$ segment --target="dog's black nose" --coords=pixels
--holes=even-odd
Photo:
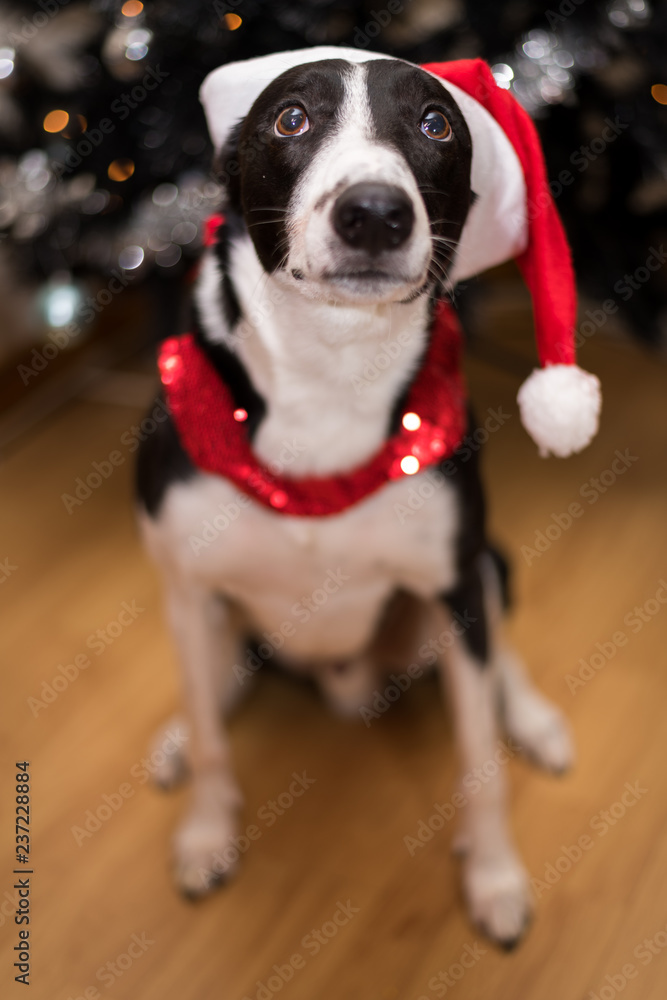
[[[414,211],[408,196],[400,188],[386,184],[369,182],[355,184],[342,193],[335,202],[333,210],[333,222],[335,230],[348,245],[375,255],[385,250],[392,250],[404,243],[411,233],[414,221]]]

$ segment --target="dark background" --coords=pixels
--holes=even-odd
[[[542,136],[553,191],[571,241],[581,296],[598,320],[583,326],[579,340],[595,332],[633,337],[655,350],[665,343],[665,268],[634,274],[665,238],[667,214],[667,86],[663,69],[667,42],[667,6],[636,0],[601,3],[566,0],[551,4],[441,0],[394,0],[387,5],[339,0],[301,2],[250,0],[157,0],[145,2],[39,0],[3,6],[0,16],[0,391],[4,407],[19,406],[22,426],[72,392],[94,367],[103,369],[174,330],[181,321],[181,302],[200,246],[203,220],[216,206],[220,192],[210,171],[211,148],[197,94],[203,76],[222,62],[305,45],[342,44],[383,51],[418,62],[480,56],[490,61],[496,76],[535,117]],[[461,310],[474,336],[476,305],[487,294],[483,278],[462,289]],[[616,306],[613,323],[594,309],[610,299]]]

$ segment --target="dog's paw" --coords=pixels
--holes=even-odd
[[[152,739],[149,749],[148,763],[152,779],[155,785],[164,790],[168,790],[178,785],[186,778],[188,771],[185,749],[188,743],[190,736],[189,726],[181,716],[174,716],[159,728]]]
[[[530,893],[528,876],[520,861],[511,850],[501,854],[484,858],[469,852],[463,863],[464,887],[470,918],[488,938],[507,950],[516,946],[528,927],[532,916],[532,899]]]
[[[217,806],[206,810],[194,809],[188,813],[176,831],[174,839],[174,878],[178,889],[189,899],[196,899],[205,895],[234,875],[238,867],[239,851],[232,840],[237,832],[236,811]]]
[[[547,699],[537,692],[531,691],[513,699],[512,703],[506,707],[505,720],[509,735],[518,743],[525,755],[541,767],[556,774],[564,773],[572,767],[575,757],[574,746],[569,724],[560,710]]]

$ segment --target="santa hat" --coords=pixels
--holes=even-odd
[[[545,456],[551,453],[564,457],[586,448],[597,432],[601,402],[599,380],[575,365],[574,327],[576,318],[576,292],[569,248],[548,186],[542,148],[532,120],[510,93],[497,85],[487,64],[479,59],[427,64],[421,68],[438,78],[459,105],[472,138],[471,186],[477,197],[468,214],[450,275],[453,284],[515,257],[532,297],[538,354],[541,367],[534,370],[521,387],[517,397],[523,424]],[[221,149],[235,124],[249,112],[253,103],[269,83],[291,67],[326,59],[342,59],[356,63],[393,57],[349,48],[325,46],[269,55],[222,66],[207,76],[199,93],[216,150]]]

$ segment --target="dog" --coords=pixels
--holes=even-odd
[[[416,650],[382,642],[391,629],[419,644],[449,626],[451,643],[433,665],[450,694],[462,775],[493,759],[501,729],[546,770],[564,772],[574,760],[571,737],[563,714],[532,686],[518,656],[503,636],[505,568],[486,535],[483,493],[476,459],[452,451],[447,460],[388,475],[378,487],[338,509],[333,500],[341,483],[354,483],[406,420],[405,405],[428,350],[437,311],[466,271],[465,234],[476,226],[481,254],[497,252],[494,220],[474,182],[473,155],[479,143],[460,89],[409,63],[354,50],[317,49],[248,63],[238,88],[229,87],[230,67],[222,67],[224,100],[207,80],[202,94],[216,140],[216,161],[224,189],[223,219],[214,224],[195,286],[189,344],[208,372],[205,392],[189,385],[188,354],[177,355],[186,385],[178,407],[198,404],[224,390],[249,452],[268,478],[269,499],[238,484],[251,481],[246,466],[235,464],[233,476],[199,467],[177,424],[176,411],[142,444],[137,467],[138,516],[144,543],[163,574],[168,618],[183,669],[191,797],[174,839],[175,883],[189,896],[203,895],[217,882],[216,863],[236,833],[241,799],[221,718],[237,703],[241,688],[237,674],[249,641],[280,635],[282,666],[313,677],[334,709],[357,718],[388,671],[405,667]],[[498,770],[463,809],[460,838],[464,890],[470,917],[490,938],[508,948],[518,942],[532,915],[529,881],[508,827],[504,773]],[[510,201],[512,184],[496,177],[501,159],[489,154],[479,167]],[[396,511],[410,506],[410,492],[429,483],[429,499],[403,519]],[[181,774],[182,760],[173,753],[157,777],[167,786]],[[364,366],[389,344],[394,358],[364,379]],[[303,595],[317,595],[317,614],[295,615]],[[220,429],[214,419],[198,428],[203,450]],[[306,513],[296,493],[322,483]],[[516,225],[509,256],[519,252],[521,238]],[[466,422],[456,435],[471,433],[475,426],[463,407]],[[177,363],[168,351],[162,374]],[[249,80],[252,98],[238,98]],[[221,446],[233,431],[228,420]]]

